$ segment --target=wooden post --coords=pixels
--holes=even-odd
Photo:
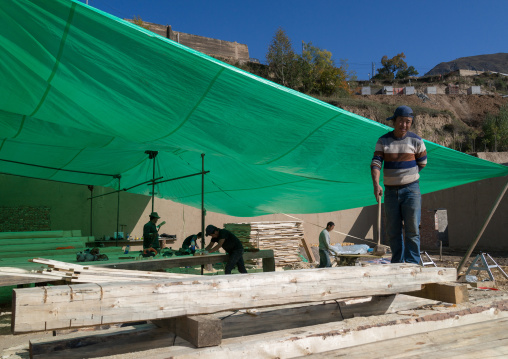
[[[199,315],[197,316],[188,316],[166,319],[152,321],[152,323],[159,327],[165,328],[199,348],[203,347],[216,346],[221,344],[222,336],[222,321],[218,318],[208,315]]]
[[[274,272],[275,270],[275,260],[273,256],[272,257],[264,258],[262,260],[262,264],[263,272]]]
[[[312,249],[312,248],[308,246],[306,242],[304,237],[302,237],[301,240],[302,240],[302,244],[307,256],[310,263],[314,263],[316,260],[313,254]]]
[[[454,304],[458,304],[466,302],[469,302],[469,298],[466,284],[458,283],[432,283],[428,284],[425,284],[420,291],[412,292],[405,293],[405,294],[418,297],[423,298],[445,302]]]

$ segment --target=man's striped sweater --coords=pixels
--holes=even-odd
[[[414,133],[409,132],[402,138],[395,138],[393,130],[379,138],[376,144],[374,155],[371,164],[372,169],[382,170],[384,160],[383,177],[384,185],[389,186],[396,186],[409,184],[419,180],[419,171],[427,164],[427,154],[425,145],[422,139]]]

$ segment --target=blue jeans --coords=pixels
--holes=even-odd
[[[332,266],[331,263],[330,256],[327,250],[319,249],[320,261],[320,263],[318,267],[319,268],[331,267]]]
[[[412,263],[419,264],[420,258],[420,240],[419,227],[421,215],[421,196],[418,182],[414,182],[404,186],[385,186],[385,202],[386,230],[392,253],[391,263]],[[404,222],[404,237],[402,232],[403,226]]]

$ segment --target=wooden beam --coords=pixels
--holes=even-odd
[[[5,286],[9,286],[22,284],[41,283],[55,282],[60,280],[62,278],[52,278],[48,276],[43,275],[16,273],[12,273],[0,272],[0,287]]]
[[[346,358],[351,359],[383,359],[388,357],[387,353],[390,353],[389,357],[396,358],[459,358],[463,359],[484,358],[497,358],[508,357],[508,319],[500,319],[491,321],[444,329],[397,338],[390,340],[376,342],[307,356],[304,358],[315,359]]]
[[[117,328],[109,330],[105,330],[99,333],[79,332],[52,338],[33,339],[29,341],[29,351],[31,359],[39,358],[58,357],[66,358],[73,357],[77,357],[81,353],[81,357],[109,356],[113,353],[118,355],[133,352],[153,349],[157,347],[170,346],[174,339],[174,335],[163,329],[158,328],[151,324],[147,324],[134,327]],[[114,342],[114,349],[110,348]],[[100,346],[105,343],[106,348]]]
[[[386,296],[366,297],[355,300],[348,300],[337,302],[315,303],[279,308],[261,308],[255,311],[255,316],[247,313],[237,313],[228,317],[223,313],[214,314],[218,316],[225,317],[223,321],[222,333],[224,339],[257,334],[272,331],[284,330],[341,321],[345,319],[378,315],[413,309],[424,306],[437,304],[440,302],[400,294]]]
[[[316,262],[316,260],[313,253],[311,249],[307,244],[304,237],[301,238],[301,239],[303,247],[307,256],[309,262],[312,263]]]
[[[245,274],[238,275],[204,276],[199,278],[159,280],[140,282],[89,284],[35,288],[13,289],[13,301],[12,332],[20,333],[117,323],[151,320],[191,315],[208,314],[228,310],[273,306],[286,304],[312,302],[373,295],[386,295],[419,290],[422,284],[436,282],[448,282],[456,278],[455,268],[422,267],[410,264],[390,264],[352,267],[328,268]]]
[[[504,297],[498,301],[490,300],[472,305],[439,307],[434,310],[415,310],[408,313],[392,314],[376,317],[371,320],[356,319],[277,331],[223,339],[220,346],[201,348],[194,348],[179,338],[166,337],[163,341],[153,335],[148,334],[141,340],[135,341],[136,337],[117,341],[113,337],[108,341],[92,346],[50,353],[52,358],[98,357],[121,353],[132,352],[136,357],[185,359],[190,358],[220,358],[227,359],[246,358],[250,359],[308,357],[312,354],[327,352],[327,356],[316,356],[316,358],[329,357],[345,358],[343,350],[350,347],[356,355],[351,358],[378,358],[387,356],[400,358],[409,356],[416,357],[451,357],[446,352],[433,351],[433,343],[428,342],[428,333],[436,333],[438,338],[450,338],[450,349],[459,348],[472,339],[477,347],[475,354],[489,357],[493,356],[502,357],[506,351],[489,351],[497,348],[498,340],[503,347],[508,320],[508,301]],[[399,351],[396,340],[414,335],[407,343],[402,343]],[[466,351],[459,351],[454,357],[471,358]],[[464,342],[460,339],[463,331],[472,334]],[[471,332],[466,326],[480,324]],[[436,331],[444,329],[451,329],[445,334]],[[339,350],[336,356],[330,351]],[[48,358],[42,355],[34,358]],[[417,349],[424,348],[421,354]],[[504,332],[502,338],[497,335]],[[497,329],[494,335],[492,328]],[[365,346],[365,351],[360,350]]]
[[[199,348],[220,345],[222,338],[222,320],[211,315],[201,315],[199,316],[179,317],[175,318],[163,319],[152,321],[152,323],[159,327],[165,328]]]
[[[450,307],[446,310],[441,307],[439,311],[415,310],[408,314],[403,313],[376,317],[371,320],[354,320],[328,323],[324,324],[232,338],[223,340],[220,346],[198,349],[186,349],[181,346],[167,349],[164,353],[166,358],[181,359],[193,357],[198,358],[222,358],[226,359],[243,358],[255,359],[268,358],[284,358],[307,357],[311,354],[341,349],[351,347],[361,347],[368,343],[381,344],[404,336],[415,335],[423,336],[427,333],[442,329],[452,329],[459,334],[464,325],[488,322],[495,326],[493,320],[500,319],[508,320],[508,301],[502,301],[495,304],[491,302],[486,305],[473,306],[465,308]],[[395,355],[396,343],[393,352],[381,351],[382,357],[407,358],[403,351]],[[491,342],[483,336],[482,331],[477,331],[476,335],[480,341]],[[418,347],[422,341],[411,341],[412,348]],[[354,358],[369,358],[369,352]],[[484,352],[490,347],[479,344]],[[411,357],[426,358],[426,355],[414,355]],[[502,332],[506,327],[506,323],[499,327]],[[337,355],[336,358],[346,358],[349,356]],[[490,307],[494,304],[496,311]],[[442,354],[440,358],[448,357]],[[324,356],[328,358],[335,356]]]
[[[162,269],[179,267],[203,265],[223,262],[227,262],[228,258],[229,258],[227,254],[206,254],[208,255],[169,257],[171,258],[145,260],[143,261],[130,261],[107,263],[103,262],[95,266],[102,267],[120,269],[128,269],[148,271],[152,271]],[[263,268],[264,271],[274,271],[276,267],[271,265],[274,255],[273,250],[262,250],[255,252],[244,252],[243,258],[246,260],[261,258],[263,259],[263,265],[267,265],[266,270]]]
[[[467,287],[467,285],[463,283],[430,283],[424,285],[421,290],[415,292],[411,292],[405,293],[408,295],[455,304],[469,302],[469,297]]]

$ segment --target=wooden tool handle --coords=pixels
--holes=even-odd
[[[377,244],[380,245],[381,239],[381,196],[379,196],[378,199],[378,207],[377,226]]]

